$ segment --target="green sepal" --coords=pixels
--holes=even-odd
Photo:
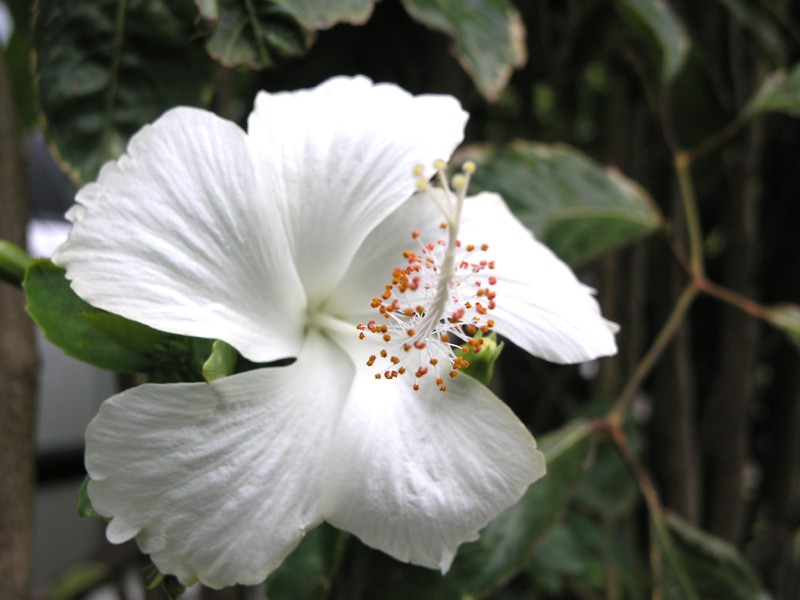
[[[238,358],[238,353],[232,346],[221,340],[214,340],[211,353],[202,366],[202,374],[205,380],[209,383],[217,379],[229,376],[235,372]]]
[[[32,259],[25,250],[9,241],[5,240],[0,240],[0,279],[17,286],[21,286],[25,276],[25,272]]]
[[[148,572],[146,576],[148,578],[147,587],[148,590],[153,590],[159,586],[161,586],[169,600],[176,600],[182,596],[186,589],[184,585],[180,583],[176,577],[172,575],[165,574],[159,571],[155,565],[152,565],[146,569]]]
[[[97,512],[93,507],[91,500],[88,494],[88,485],[90,481],[90,477],[86,476],[78,491],[77,513],[82,517],[97,518],[105,518]]]
[[[469,366],[464,368],[463,372],[485,385],[489,385],[494,373],[494,366],[502,351],[504,346],[503,342],[498,343],[496,336],[493,332],[484,338],[479,332],[475,337],[483,339],[483,343],[478,353],[471,352],[464,354],[465,359],[469,362]]]

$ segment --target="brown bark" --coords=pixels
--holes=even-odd
[[[30,597],[32,562],[32,537],[34,486],[34,469],[35,395],[37,363],[32,325],[24,310],[24,298],[22,292],[10,285],[0,283],[0,577],[4,599],[19,600]],[[24,246],[27,207],[21,147],[15,121],[4,57],[0,53],[0,237]]]
[[[703,434],[706,462],[706,516],[708,530],[734,543],[741,542],[746,507],[744,494],[745,470],[750,453],[749,412],[755,393],[755,376],[758,322],[734,308],[724,305],[721,309],[721,332],[719,342],[719,363],[703,418]],[[730,188],[732,192],[726,207],[725,223],[729,241],[724,255],[724,285],[749,297],[757,297],[754,279],[758,245],[757,222],[757,203],[759,192],[759,161],[762,144],[761,126],[758,122],[749,129],[745,152],[731,164]]]

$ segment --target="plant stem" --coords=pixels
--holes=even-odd
[[[683,291],[677,301],[669,317],[645,355],[639,363],[620,394],[615,405],[608,415],[609,419],[616,423],[621,423],[625,412],[637,391],[673,338],[698,292],[696,285],[690,284]]]
[[[694,186],[691,176],[691,160],[686,151],[678,151],[674,156],[674,164],[679,184],[681,200],[683,205],[689,238],[690,254],[689,261],[693,276],[702,278],[705,274],[701,227]]]
[[[665,556],[687,599],[692,600],[700,600],[697,592],[689,576],[684,567],[665,522],[664,513],[657,491],[647,472],[642,466],[631,449],[620,423],[608,419],[607,424],[607,431],[619,454],[637,484],[645,500],[650,518],[654,537],[651,555],[651,560],[654,572],[661,573],[661,556]]]

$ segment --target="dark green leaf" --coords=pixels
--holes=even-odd
[[[584,510],[600,516],[606,521],[610,521],[622,518],[631,513],[639,499],[639,491],[636,483],[630,475],[618,452],[610,444],[605,444],[599,447],[591,469],[582,480],[575,494],[575,504],[580,506]]]
[[[455,41],[455,54],[462,66],[470,76],[483,96],[490,101],[496,100],[506,85],[514,69],[524,64],[527,58],[525,43],[525,29],[519,14],[510,2],[503,0],[403,0],[403,4],[408,12],[414,19],[431,28],[445,33]]]
[[[225,66],[236,66],[243,65],[258,69],[272,67],[281,61],[304,55],[312,43],[312,36],[300,26],[290,10],[274,1],[234,0],[202,0],[199,4],[201,15],[212,23],[213,31],[206,44],[206,49],[211,56]]]
[[[657,230],[662,224],[661,216],[647,192],[634,182],[612,169],[605,169],[575,149],[560,145],[551,146],[522,141],[494,152],[477,148],[468,149],[464,154],[473,155],[479,166],[473,177],[473,188],[496,192],[502,195],[516,215],[546,244],[563,259],[572,264],[579,264],[643,237]]]
[[[144,124],[152,121],[167,109],[178,104],[199,105],[210,76],[210,64],[196,38],[193,22],[197,13],[191,0],[79,0],[68,2],[57,0],[39,0],[36,9],[34,41],[41,108],[46,121],[47,134],[63,160],[72,178],[77,182],[93,180],[104,162],[121,154],[129,137]]]
[[[231,375],[235,372],[238,357],[238,353],[233,347],[221,340],[215,340],[212,347],[212,351],[210,355],[203,365],[202,372],[204,379],[209,382]]]
[[[617,5],[626,20],[637,34],[642,38],[649,48],[655,48],[661,84],[667,86],[680,71],[685,62],[691,44],[682,24],[673,12],[668,3],[663,0],[617,0]]]
[[[603,522],[590,517],[579,510],[570,510],[562,522],[555,527],[541,546],[537,548],[527,569],[532,585],[549,593],[550,597],[568,596],[566,589],[569,585],[592,589],[597,596],[615,584],[609,580],[622,581],[628,593],[627,598],[645,599],[647,586],[641,575],[643,571],[638,559],[639,550],[634,539],[623,533],[628,524]]]
[[[770,112],[782,112],[794,117],[800,117],[800,63],[797,63],[788,74],[783,70],[776,71],[767,78],[753,98],[743,111],[743,118],[751,118],[759,114]]]
[[[86,317],[106,313],[89,305],[75,294],[65,277],[64,270],[54,265],[48,260],[35,260],[28,269],[23,286],[27,301],[27,311],[51,342],[73,357],[102,368],[120,372],[132,372],[145,371],[155,366],[150,358],[131,349],[114,337],[94,326]],[[130,326],[133,332],[145,326],[125,320],[126,324],[108,328],[116,330]],[[113,318],[122,320],[121,316]]]
[[[327,597],[340,562],[347,537],[347,534],[325,523],[306,534],[298,547],[267,580],[267,589],[269,598],[275,600],[315,600]]]
[[[489,524],[482,532],[479,540],[462,547],[450,571],[444,578],[451,587],[462,590],[462,596],[481,595],[512,577],[516,571],[522,567],[537,545],[543,541],[551,529],[563,518],[569,501],[586,471],[587,459],[591,455],[592,443],[592,429],[588,423],[577,422],[541,438],[541,449],[546,457],[548,473],[545,477],[531,486],[520,501]]]
[[[769,17],[759,3],[748,0],[717,0],[726,6],[742,27],[750,32],[773,63],[779,65],[784,63],[786,58],[786,48],[781,33],[773,19]]]
[[[375,0],[327,0],[323,2],[316,0],[273,0],[274,3],[281,6],[289,13],[305,28],[314,31],[329,28],[339,23],[347,23],[357,25],[365,23],[371,15],[374,7]]]
[[[754,573],[733,545],[700,530],[673,514],[666,514],[666,525],[671,535],[676,549],[680,555],[684,566],[695,587],[700,598],[707,600],[767,600],[771,597],[761,586]]]
[[[171,335],[151,328],[145,325],[113,314],[92,309],[81,313],[81,317],[87,321],[94,327],[112,338],[127,348],[144,356],[152,355],[155,348],[167,343]]]
[[[26,269],[32,260],[25,250],[14,244],[6,240],[0,240],[0,280],[20,286],[24,278]]]

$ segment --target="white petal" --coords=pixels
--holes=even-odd
[[[502,199],[497,194],[480,194],[465,201],[460,237],[465,243],[488,244],[487,258],[495,261],[496,268],[492,273],[496,278],[497,306],[490,315],[496,322],[496,331],[533,355],[558,363],[574,363],[615,354],[617,350],[614,335],[618,327],[601,316],[599,307],[591,289],[579,282],[569,267],[533,236],[510,211]]]
[[[393,381],[376,380],[361,368],[337,429],[324,480],[322,507],[326,521],[356,535],[365,543],[403,561],[447,571],[461,542],[476,539],[479,529],[520,498],[527,486],[545,473],[544,459],[530,434],[507,407],[481,384],[463,375],[447,382],[451,390],[441,393],[431,381],[420,381],[421,391],[413,392],[404,376]]]
[[[579,362],[616,353],[614,334],[618,328],[600,315],[599,307],[590,289],[579,282],[567,265],[542,244],[513,215],[500,197],[494,194],[481,194],[465,200],[459,237],[465,244],[488,245],[490,249],[480,257],[495,261],[495,269],[489,273],[496,277],[497,307],[487,316],[495,320],[495,330],[532,354],[559,363]],[[418,251],[419,243],[412,239],[411,232],[418,230],[422,241],[433,241],[443,236],[439,227],[442,217],[427,194],[421,193],[411,198],[375,229],[360,248],[346,276],[325,305],[328,311],[349,322],[363,323],[376,316],[376,311],[369,312],[372,298],[379,295],[391,280],[393,268],[404,265],[403,250]]]
[[[249,132],[254,149],[262,159],[262,169],[270,187],[280,201],[298,268],[312,306],[323,299],[343,275],[354,253],[364,238],[380,221],[413,193],[415,184],[412,168],[419,162],[429,168],[435,159],[447,159],[461,140],[467,115],[454,98],[446,96],[412,96],[395,85],[375,84],[363,77],[349,78],[337,77],[311,90],[276,94],[260,93],[249,121]]]
[[[202,337],[224,339],[253,361],[267,361],[296,354],[302,342],[305,299],[275,205],[259,185],[243,131],[234,124],[198,109],[181,108],[172,110],[134,136],[125,156],[104,166],[96,183],[87,185],[77,194],[77,203],[68,215],[75,224],[67,242],[58,249],[53,260],[66,268],[74,290],[89,303],[165,331]]]
[[[352,367],[342,351],[312,332],[298,360],[290,366],[255,370],[204,384],[142,385],[107,400],[87,430],[87,469],[92,479],[88,491],[96,511],[112,518],[107,533],[109,540],[118,543],[134,537],[162,572],[174,574],[186,585],[197,579],[211,587],[258,583],[274,570],[308,530],[322,520],[319,506],[321,473],[341,407],[352,379]]]
[[[394,269],[408,264],[403,255],[405,251],[419,252],[420,242],[412,238],[412,232],[420,231],[420,241],[426,243],[443,237],[439,227],[443,217],[434,204],[426,194],[415,194],[377,226],[364,241],[354,257],[350,267],[338,286],[330,295],[324,306],[327,312],[353,324],[364,323],[376,317],[377,313],[371,306],[372,299],[383,292],[386,284],[391,283]]]

